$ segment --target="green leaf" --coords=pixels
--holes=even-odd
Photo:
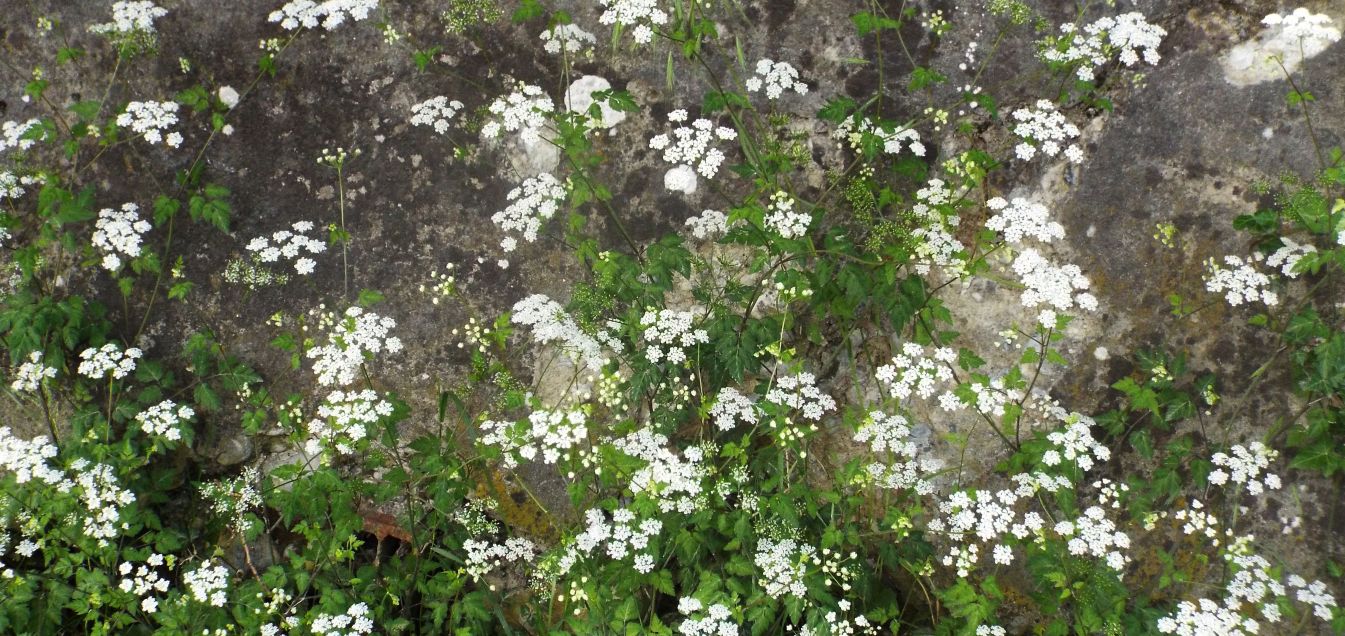
[[[519,8],[515,10],[511,17],[512,22],[516,24],[521,24],[531,20],[546,16],[546,9],[536,0],[522,0]]]
[[[204,382],[196,385],[193,394],[195,402],[203,411],[209,412],[218,410],[222,404],[221,400],[216,392]]]

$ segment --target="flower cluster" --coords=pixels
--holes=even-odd
[[[946,207],[955,200],[953,190],[941,179],[934,178],[916,192],[916,202],[912,209],[913,215],[921,222],[920,226],[913,229],[910,234],[919,241],[915,248],[916,272],[927,276],[934,265],[944,268],[947,274],[960,277],[965,271],[965,259],[958,256],[966,247],[952,234],[960,223],[960,217]]]
[[[1176,614],[1158,619],[1156,627],[1160,633],[1173,634],[1180,636],[1205,636],[1215,634],[1227,636],[1248,636],[1260,633],[1258,623],[1250,618],[1244,618],[1235,607],[1224,607],[1209,599],[1202,598],[1198,600],[1199,605],[1186,601],[1179,602]]]
[[[1097,506],[1092,506],[1085,510],[1083,516],[1073,521],[1060,521],[1053,527],[1057,534],[1068,539],[1067,546],[1069,553],[1075,556],[1090,556],[1102,559],[1114,570],[1122,571],[1129,558],[1121,551],[1130,548],[1129,536],[1117,530],[1114,522],[1106,517],[1105,509]]]
[[[709,413],[718,428],[726,431],[736,427],[739,422],[750,424],[756,424],[759,417],[757,408],[754,402],[731,387],[725,387],[720,389],[714,404]]]
[[[445,96],[437,96],[416,104],[412,108],[412,116],[409,123],[418,126],[431,126],[437,133],[442,135],[448,131],[452,119],[464,108],[464,104],[457,100],[450,100]]]
[[[815,546],[802,543],[792,538],[775,539],[763,538],[758,543],[754,561],[762,576],[760,583],[771,598],[779,598],[787,594],[802,599],[808,591],[804,580],[809,565],[819,563]]]
[[[125,203],[120,210],[107,208],[100,211],[91,240],[93,246],[103,252],[102,266],[109,271],[117,271],[122,265],[122,256],[133,258],[140,256],[142,235],[152,229],[151,223],[139,217],[139,207],[133,203]]]
[[[1052,467],[1059,465],[1063,460],[1073,462],[1080,470],[1087,471],[1092,469],[1096,462],[1107,462],[1110,458],[1110,449],[1092,436],[1091,429],[1096,423],[1093,419],[1078,413],[1065,413],[1063,409],[1056,409],[1053,414],[1065,424],[1064,430],[1054,431],[1046,437],[1053,447],[1043,454],[1042,463]]]
[[[764,400],[801,411],[804,418],[815,421],[819,421],[826,412],[836,410],[837,406],[834,399],[815,386],[816,377],[811,373],[801,372],[796,375],[777,377],[774,387],[766,393]]]
[[[58,372],[55,368],[46,366],[43,362],[43,351],[34,351],[29,354],[28,360],[21,365],[15,372],[15,378],[11,384],[12,391],[21,392],[29,392],[38,390],[44,380],[54,378]]]
[[[686,349],[709,342],[708,333],[702,329],[693,329],[694,316],[689,312],[666,309],[657,310],[649,309],[641,316],[640,325],[644,327],[643,336],[646,343],[646,357],[654,364],[666,361],[670,364],[681,364],[687,360]]]
[[[187,587],[193,599],[201,603],[205,603],[215,607],[223,607],[227,600],[227,593],[229,577],[229,569],[223,565],[213,565],[207,562],[202,564],[197,569],[187,572],[183,576],[183,582]]]
[[[155,33],[154,21],[168,14],[167,10],[147,0],[125,0],[116,2],[112,5],[113,21],[109,23],[100,24],[89,27],[89,31],[96,34],[114,34]]]
[[[535,242],[542,223],[554,216],[561,203],[565,200],[567,189],[565,184],[549,173],[543,173],[526,180],[507,194],[507,198],[511,203],[505,209],[494,214],[490,220],[505,233],[519,233],[526,242]],[[507,236],[501,242],[501,247],[507,252],[513,251],[517,246],[517,237]]]
[[[599,22],[604,25],[635,26],[632,35],[637,44],[650,44],[654,33],[652,25],[662,25],[667,23],[669,16],[659,7],[658,0],[598,0],[607,9],[599,16]]]
[[[933,484],[925,478],[942,467],[941,461],[928,457],[916,462],[918,448],[910,439],[911,431],[907,420],[899,415],[888,415],[876,410],[871,412],[854,437],[855,442],[868,444],[873,453],[886,453],[900,459],[893,463],[872,462],[864,468],[871,479],[882,487],[897,490],[913,489],[920,495],[933,493]]]
[[[1168,32],[1158,26],[1149,24],[1141,13],[1131,12],[1114,17],[1104,17],[1082,28],[1082,33],[1074,22],[1062,24],[1060,28],[1062,36],[1044,40],[1041,56],[1045,61],[1069,65],[1077,63],[1076,76],[1080,81],[1092,81],[1095,77],[1095,69],[1104,64],[1115,54],[1120,62],[1129,67],[1139,61],[1141,56],[1149,65],[1155,65],[1162,59],[1157,49]]]
[[[614,510],[610,524],[602,509],[592,508],[585,513],[586,526],[561,557],[557,565],[560,574],[567,573],[578,561],[581,556],[590,554],[603,546],[608,557],[614,560],[622,560],[633,553],[632,564],[637,571],[646,574],[652,571],[654,565],[653,556],[645,551],[649,546],[650,540],[662,531],[662,521],[652,518],[637,521],[635,513],[625,508]]]
[[[739,627],[732,619],[732,612],[724,604],[714,604],[706,608],[701,601],[693,597],[684,597],[679,599],[677,612],[686,617],[678,627],[678,633],[684,636],[737,636]],[[704,610],[704,615],[698,619],[692,616]]]
[[[387,334],[397,325],[394,320],[357,307],[351,307],[346,310],[343,319],[333,325],[328,335],[327,344],[311,348],[307,353],[308,358],[314,360],[313,371],[318,377],[319,384],[345,386],[354,381],[367,356],[385,351],[395,354],[403,348],[399,338]]]
[[[74,462],[71,467],[77,474],[75,482],[80,492],[80,496],[88,515],[84,520],[84,534],[98,540],[100,547],[108,545],[110,540],[117,536],[117,523],[120,519],[120,508],[132,504],[136,499],[134,493],[121,487],[110,466],[103,464],[89,466],[88,460],[80,459]]]
[[[1019,245],[1027,236],[1048,244],[1054,239],[1063,239],[1065,235],[1063,226],[1059,223],[1051,220],[1049,210],[1043,205],[1021,198],[1015,198],[1010,202],[998,196],[987,201],[987,207],[997,212],[986,221],[986,227],[1002,234],[1006,242]]]
[[[550,113],[554,112],[554,104],[541,88],[535,85],[519,83],[515,91],[506,96],[495,99],[487,109],[493,117],[481,128],[481,135],[488,140],[500,137],[503,132],[519,132],[524,142],[531,144],[540,142],[540,135]]]
[[[1247,302],[1261,301],[1268,306],[1278,305],[1278,297],[1276,293],[1268,289],[1271,282],[1269,277],[1258,270],[1254,263],[1262,256],[1259,254],[1246,260],[1230,254],[1224,257],[1225,267],[1220,265],[1212,258],[1206,263],[1207,273],[1205,277],[1206,290],[1212,293],[1223,293],[1230,306],[1237,306]]]
[[[88,348],[80,353],[81,362],[77,370],[79,374],[96,380],[101,379],[110,373],[113,379],[123,379],[136,369],[136,360],[142,357],[143,353],[139,348],[132,347],[122,351],[115,343],[107,343],[99,348]]]
[[[118,586],[121,591],[141,598],[140,609],[147,613],[157,612],[159,600],[153,596],[153,592],[166,593],[169,587],[169,581],[159,575],[158,570],[152,569],[164,566],[165,559],[162,554],[154,553],[138,566],[128,561],[120,564],[118,571],[122,578]]]
[[[757,62],[755,69],[755,76],[745,80],[746,87],[749,92],[756,92],[762,89],[764,83],[766,97],[773,100],[779,98],[786,90],[791,89],[801,96],[808,93],[808,86],[799,80],[799,73],[792,65],[786,62],[775,62],[769,59],[763,58]]]
[[[174,149],[181,145],[184,137],[178,132],[169,132],[165,135],[165,131],[178,122],[177,113],[180,106],[175,102],[133,101],[128,104],[124,112],[117,116],[116,125],[124,128],[128,127],[134,132],[142,135],[147,142],[154,144],[161,142]]]
[[[280,24],[282,28],[292,31],[301,28],[315,28],[320,25],[327,30],[333,30],[345,22],[348,17],[352,21],[363,21],[378,7],[378,0],[292,0],[280,8],[268,15],[268,22]]]
[[[905,148],[915,155],[922,157],[926,154],[926,148],[921,141],[919,133],[912,128],[886,123],[876,124],[870,119],[855,115],[841,123],[833,133],[833,138],[846,141],[853,152],[861,152],[866,146],[866,137],[874,139],[881,144],[882,150],[885,154],[894,155],[898,154]]]
[[[0,470],[9,475],[13,475],[16,484],[24,484],[36,480],[67,491],[74,483],[69,481],[65,472],[48,464],[48,460],[56,458],[60,450],[46,437],[37,437],[31,440],[26,440],[13,436],[10,427],[0,427]]]
[[[1267,258],[1266,263],[1269,267],[1278,268],[1287,277],[1292,279],[1297,278],[1299,274],[1296,270],[1296,266],[1303,256],[1318,251],[1312,244],[1300,244],[1287,237],[1283,237],[1280,241],[1284,244]]]
[[[1276,14],[1269,14],[1263,18],[1262,23],[1268,27],[1277,27],[1281,29],[1284,37],[1290,40],[1319,44],[1337,42],[1341,39],[1341,31],[1333,26],[1332,18],[1325,14],[1315,14],[1303,7],[1299,7],[1292,12],[1284,15]]]
[[[1214,454],[1210,460],[1217,468],[1209,474],[1209,483],[1222,486],[1230,481],[1245,486],[1247,494],[1255,496],[1262,494],[1266,488],[1274,490],[1281,488],[1281,481],[1278,475],[1267,472],[1269,465],[1278,455],[1278,451],[1267,447],[1262,442],[1253,442],[1247,446],[1235,445],[1230,449],[1232,455],[1220,452]]]
[[[650,139],[649,145],[651,149],[663,151],[662,157],[665,162],[686,167],[683,171],[693,169],[707,179],[714,177],[725,158],[724,152],[711,145],[714,140],[728,141],[736,139],[738,135],[734,129],[721,126],[717,127],[708,119],[701,118],[692,122],[690,126],[679,126],[673,129],[671,133],[661,133]],[[669,113],[667,117],[670,122],[679,124],[688,121],[688,112],[684,109],[678,109]],[[690,179],[694,184],[695,178],[692,174]]]
[[[893,357],[891,364],[880,366],[875,373],[876,379],[887,386],[890,392],[899,399],[905,400],[913,394],[922,399],[928,399],[937,392],[939,383],[949,382],[954,378],[950,365],[957,361],[957,352],[947,347],[935,348],[931,355],[926,355],[925,347],[913,342],[903,344],[900,353]]]
[[[1033,308],[1043,304],[1049,307],[1039,312],[1038,321],[1044,327],[1053,327],[1056,321],[1055,311],[1066,311],[1076,307],[1088,311],[1096,311],[1098,304],[1096,297],[1086,291],[1091,285],[1078,266],[1071,264],[1057,265],[1049,261],[1036,250],[1030,248],[1021,252],[1013,262],[1012,268],[1019,277],[1025,288],[1021,297],[1021,303],[1024,307]]]
[[[1015,153],[1018,158],[1025,161],[1033,159],[1038,150],[1053,158],[1063,150],[1066,158],[1073,163],[1080,163],[1084,156],[1078,145],[1070,142],[1081,134],[1078,127],[1069,122],[1050,100],[1038,100],[1035,109],[1017,109],[1012,114],[1012,118],[1017,122],[1013,127],[1013,134],[1022,139],[1015,147]]]
[[[343,456],[355,452],[357,444],[368,436],[370,427],[383,418],[392,415],[393,406],[372,390],[366,389],[358,392],[333,391],[317,409],[317,417],[309,421],[308,429],[309,438],[305,447],[307,452],[314,455],[319,454],[325,445]]]
[[[468,539],[463,544],[463,548],[466,553],[466,571],[473,579],[477,580],[504,564],[523,562],[530,563],[536,558],[537,548],[529,539],[515,537],[507,539],[503,544],[475,539]]]
[[[517,302],[512,308],[511,323],[532,327],[534,340],[539,344],[557,343],[564,352],[575,362],[582,362],[590,371],[599,372],[608,360],[598,339],[584,332],[564,310],[560,304],[543,295],[535,294]],[[619,344],[615,339],[608,337],[604,341],[610,346]]]
[[[44,131],[40,119],[30,119],[24,122],[7,121],[0,125],[0,152],[5,152],[11,149],[16,149],[23,151],[30,149],[42,135],[32,133],[32,131]]]
[[[628,480],[630,490],[636,495],[645,494],[657,500],[661,511],[668,512],[675,510],[683,514],[691,514],[704,504],[702,481],[710,471],[704,462],[706,451],[701,447],[686,447],[681,456],[669,448],[668,437],[645,428],[637,431],[615,441],[613,447],[629,456],[646,461],[645,466],[633,472]]]
[[[515,422],[486,420],[480,424],[481,434],[479,443],[500,448],[503,454],[503,462],[506,468],[516,468],[519,458],[532,461],[540,455],[545,464],[556,464],[565,455],[584,444],[588,438],[587,418],[583,412],[577,410],[567,411],[538,409],[530,413],[526,421]]]
[[[299,256],[304,251],[316,255],[326,251],[326,244],[305,234],[315,228],[312,222],[300,221],[292,224],[292,230],[281,230],[273,233],[269,239],[263,236],[252,239],[245,248],[253,253],[259,263],[274,263],[282,258],[293,259],[294,270],[301,275],[307,275],[313,273],[316,263],[312,259]]]
[[[0,171],[0,200],[7,199],[17,199],[23,196],[27,191],[25,186],[44,183],[43,178],[39,175],[16,175],[11,171]],[[3,241],[9,239],[10,235],[7,229],[0,227],[0,246],[3,246]],[[0,151],[4,150],[4,140],[0,138]],[[21,143],[27,143],[32,140],[21,140]]]
[[[558,24],[542,32],[540,37],[543,42],[543,49],[549,54],[577,54],[592,50],[596,43],[596,38],[593,34],[572,23]]]
[[[728,232],[728,223],[727,216],[718,211],[708,209],[703,211],[701,215],[688,218],[684,225],[690,228],[693,237],[699,240],[712,240],[720,237]]]
[[[368,605],[362,601],[349,607],[344,614],[332,615],[324,613],[320,614],[312,621],[311,628],[314,636],[360,636],[371,634],[374,629],[374,624],[369,615],[370,611]]]
[[[796,200],[787,193],[782,191],[778,191],[771,196],[771,202],[768,207],[769,212],[764,219],[765,226],[786,239],[794,239],[806,235],[808,228],[812,221],[812,217],[807,214],[794,211]]]
[[[159,436],[174,441],[180,440],[182,436],[180,427],[195,416],[195,412],[191,408],[185,405],[179,406],[171,400],[166,400],[148,408],[135,416],[135,420],[139,423],[141,430],[148,435]]]

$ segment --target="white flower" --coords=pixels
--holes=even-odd
[[[180,106],[175,102],[133,101],[128,104],[124,112],[119,115],[116,120],[117,126],[130,129],[134,132],[142,135],[145,141],[154,144],[162,141],[171,148],[181,144],[182,136],[178,133],[169,133],[168,129],[179,121],[177,115]]]
[[[268,16],[268,22],[280,24],[282,28],[290,31],[302,28],[315,28],[320,25],[325,29],[330,31],[344,23],[348,17],[351,21],[361,21],[367,18],[378,5],[378,0],[292,0]]]
[[[524,142],[531,144],[538,143],[541,139],[541,133],[550,113],[554,111],[554,104],[539,86],[519,83],[513,93],[496,99],[487,107],[491,116],[481,130],[482,137],[488,139],[498,138],[502,132],[519,132]]]
[[[1069,143],[1080,135],[1079,129],[1067,120],[1055,107],[1051,101],[1042,99],[1037,102],[1036,109],[1018,109],[1011,114],[1016,123],[1013,127],[1013,133],[1024,141],[1015,146],[1015,152],[1019,159],[1031,160],[1039,150],[1052,158],[1064,150],[1067,158],[1074,163],[1082,162],[1082,151],[1077,145]]]
[[[837,408],[835,400],[815,386],[816,377],[811,373],[801,372],[796,375],[778,377],[774,387],[765,394],[765,401],[799,410],[804,418],[818,422],[826,412],[833,411]]]
[[[616,25],[626,27],[633,27],[632,36],[639,45],[651,43],[653,34],[652,25],[662,25],[668,23],[669,15],[659,7],[659,0],[597,0],[606,10],[599,16],[599,23],[606,25]]]
[[[812,217],[808,214],[793,211],[796,200],[787,193],[782,191],[778,191],[772,195],[768,209],[769,213],[764,219],[765,226],[787,240],[805,236],[812,221]]]
[[[183,575],[183,582],[188,588],[193,599],[201,603],[205,603],[215,607],[223,607],[227,600],[227,593],[229,574],[228,568],[222,565],[213,566],[209,562],[201,564],[198,568]]]
[[[786,62],[776,62],[764,58],[758,61],[755,68],[756,76],[747,80],[746,87],[750,92],[759,91],[764,86],[767,99],[773,100],[779,98],[785,90],[792,89],[801,96],[809,92],[806,84],[800,81],[798,72],[793,66]]]
[[[185,424],[195,416],[194,410],[187,406],[179,406],[171,400],[166,400],[148,408],[135,416],[135,420],[139,423],[142,430],[148,435],[160,436],[170,440],[176,441],[181,439],[181,425]]]
[[[1210,482],[1216,485],[1223,485],[1230,480],[1234,483],[1244,485],[1247,493],[1254,496],[1261,495],[1265,489],[1280,489],[1281,481],[1278,475],[1267,472],[1271,461],[1278,457],[1278,451],[1267,447],[1262,442],[1253,442],[1247,446],[1235,445],[1230,449],[1231,455],[1221,452],[1215,453],[1212,457],[1212,463],[1220,468],[1210,472]]]
[[[539,344],[558,343],[561,349],[567,353],[573,361],[582,362],[590,371],[599,372],[608,360],[603,351],[603,344],[611,347],[620,343],[613,338],[602,333],[603,343],[597,338],[583,331],[558,303],[543,295],[532,295],[516,303],[512,308],[511,323],[532,327],[535,341]]]
[[[566,184],[561,182],[548,172],[527,179],[518,187],[511,190],[506,197],[511,202],[507,208],[492,215],[491,221],[505,233],[518,233],[526,242],[535,242],[542,223],[554,215],[566,198],[567,190]],[[512,236],[508,236],[500,243],[506,252],[513,251],[512,245],[516,246],[517,240]]]
[[[1284,275],[1292,279],[1297,278],[1299,274],[1295,269],[1300,259],[1307,254],[1316,252],[1316,248],[1310,244],[1300,244],[1287,237],[1282,237],[1280,241],[1284,244],[1267,258],[1266,263],[1269,267],[1279,268]]]
[[[1226,301],[1232,306],[1237,306],[1247,302],[1261,301],[1268,306],[1278,305],[1278,296],[1269,289],[1270,279],[1256,268],[1252,259],[1244,260],[1238,256],[1228,255],[1223,260],[1228,267],[1219,266],[1212,257],[1206,264],[1207,272],[1205,277],[1206,289],[1212,293],[1224,293]]]
[[[986,221],[986,227],[1003,235],[1007,243],[1018,244],[1028,237],[1047,243],[1055,239],[1062,239],[1065,235],[1063,225],[1051,220],[1049,210],[1043,205],[1020,198],[1015,198],[1010,202],[998,196],[987,201],[987,207],[997,212]]]
[[[308,423],[308,439],[304,448],[311,454],[320,454],[325,447],[340,455],[347,455],[356,451],[359,443],[368,437],[373,426],[393,413],[393,406],[374,391],[367,389],[357,392],[333,391],[317,409],[317,416]]]
[[[1011,268],[1020,278],[1025,288],[1021,297],[1021,303],[1024,307],[1033,308],[1044,304],[1057,311],[1067,311],[1076,307],[1088,311],[1097,310],[1097,298],[1087,291],[1091,285],[1078,266],[1070,264],[1057,265],[1045,259],[1037,250],[1029,248],[1019,253]],[[1047,313],[1038,318],[1043,327],[1054,327],[1054,317]]]
[[[833,138],[846,141],[853,152],[861,152],[864,148],[866,138],[874,139],[881,144],[883,154],[898,155],[904,148],[916,156],[923,157],[926,151],[918,132],[912,128],[887,123],[875,124],[873,120],[856,115],[842,122],[832,134]]]
[[[113,15],[113,22],[90,26],[89,31],[98,34],[128,34],[139,32],[151,34],[155,32],[154,21],[166,15],[166,9],[159,7],[147,0],[128,0],[115,2],[112,7]]]
[[[0,153],[11,149],[28,150],[40,139],[45,138],[46,133],[39,119],[30,119],[22,123],[11,121],[7,121],[0,125]],[[9,174],[12,181],[13,175],[7,172],[4,174]]]
[[[803,580],[807,573],[807,565],[812,562],[817,549],[807,544],[802,544],[791,538],[778,540],[764,538],[759,541],[754,561],[761,574],[761,583],[767,595],[777,599],[788,594],[801,599],[807,594],[807,587]]]
[[[710,415],[714,420],[717,428],[727,431],[735,427],[738,423],[755,424],[758,420],[758,411],[754,403],[735,389],[730,387],[725,387],[720,389],[714,405],[710,411]]]
[[[57,373],[56,369],[43,364],[43,351],[34,351],[29,354],[28,361],[24,362],[16,371],[11,387],[15,392],[29,392],[38,390],[44,380],[54,378]]]
[[[349,307],[341,319],[331,326],[326,344],[308,349],[306,356],[314,361],[313,370],[322,386],[345,386],[354,382],[360,369],[367,357],[383,352],[396,353],[403,349],[400,339],[388,334],[397,325],[392,318],[380,316],[357,307]]]
[[[694,121],[688,126],[675,127],[671,132],[657,135],[650,139],[649,148],[662,151],[662,157],[665,162],[694,169],[698,174],[708,179],[715,177],[726,156],[722,150],[711,145],[715,141],[730,141],[738,138],[735,129],[722,126],[716,127],[710,120],[701,118]],[[671,189],[675,186],[685,191],[688,179],[684,171],[674,180],[670,181],[665,176],[665,184]],[[669,113],[667,117],[670,122],[679,123],[686,121],[688,112],[678,109]]]
[[[110,373],[114,379],[123,379],[136,369],[136,360],[143,356],[143,352],[138,348],[129,348],[123,351],[114,343],[106,343],[100,348],[88,348],[81,352],[80,357],[82,361],[78,368],[78,373],[95,380],[101,379]]]
[[[150,223],[140,218],[138,205],[131,203],[125,203],[120,210],[106,208],[100,211],[91,240],[93,246],[104,253],[103,266],[110,271],[117,271],[122,264],[121,256],[133,258],[140,256],[142,236],[153,228]]]
[[[1288,14],[1270,14],[1263,18],[1262,23],[1267,26],[1280,28],[1287,39],[1301,41],[1305,43],[1320,44],[1338,42],[1341,38],[1341,31],[1334,27],[1331,17],[1325,14],[1314,14],[1304,7],[1300,7]]]
[[[645,356],[654,364],[666,361],[671,364],[681,364],[687,360],[686,350],[698,344],[708,343],[708,333],[702,329],[692,329],[694,316],[689,312],[665,309],[657,311],[647,310],[639,322],[644,329],[642,334],[646,344]]]
[[[1043,60],[1070,65],[1077,64],[1076,77],[1082,81],[1093,81],[1096,69],[1106,63],[1114,55],[1123,65],[1132,66],[1142,58],[1147,64],[1156,65],[1161,59],[1158,48],[1167,32],[1160,27],[1148,23],[1143,14],[1131,12],[1114,17],[1104,17],[1079,29],[1075,23],[1066,23],[1059,26],[1062,35],[1048,38],[1040,43],[1040,55]]]
[[[450,126],[450,121],[463,109],[464,104],[457,100],[450,100],[445,96],[437,96],[413,105],[410,123],[417,126],[431,126],[437,134],[445,134]]]
[[[724,235],[728,230],[727,217],[721,212],[707,209],[703,211],[701,215],[689,218],[685,221],[684,225],[690,228],[693,236],[699,240],[712,240]]]
[[[544,44],[543,49],[550,54],[580,54],[591,51],[596,44],[596,39],[594,35],[574,24],[568,23],[566,24],[558,24],[542,32],[540,37]]]

